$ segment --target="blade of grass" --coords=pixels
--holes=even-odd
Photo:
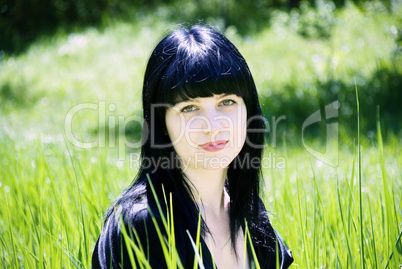
[[[40,236],[39,241],[39,259],[40,257],[39,268],[41,268],[42,269],[46,267],[45,265],[46,263],[44,249],[44,240],[42,240],[43,234],[42,230],[41,228],[39,235]],[[42,196],[43,191],[42,190],[43,186],[44,185],[40,184],[39,191],[39,211],[38,209],[39,215],[39,223],[40,227],[43,227],[43,214],[42,212],[43,208],[42,204],[43,200],[43,194]]]
[[[35,235],[34,238],[39,246],[40,243],[40,239],[39,232],[37,228],[38,227],[39,227],[35,220],[34,214],[33,214],[31,206],[29,201],[26,195],[27,194],[24,194],[27,204],[29,211],[30,212],[33,224],[33,234],[31,231],[31,234]]]
[[[9,228],[9,232],[12,246],[14,258],[14,263],[16,267],[17,268],[21,268],[19,267],[19,263],[18,261],[16,248],[14,240],[13,230],[12,230],[10,214],[9,209],[9,204],[8,199],[6,196],[7,212]]]
[[[198,266],[199,263],[201,267],[202,257],[198,251],[200,250],[200,246],[201,230],[201,218],[202,220],[201,212],[199,212],[199,217],[197,226],[196,249],[196,255],[197,253],[200,257],[199,259],[197,255],[194,260],[194,264],[193,269],[196,269]],[[191,237],[190,239],[193,241]]]
[[[338,202],[340,215],[344,230],[348,252],[348,254],[347,265],[350,261],[351,266],[349,267],[354,268],[351,251],[349,241],[350,241],[349,237],[343,216],[343,212],[341,202],[339,188],[339,181],[337,177],[337,186]]]
[[[398,247],[397,246],[399,243],[401,239],[402,235],[402,229],[401,229],[396,241],[394,247]],[[386,264],[385,269],[389,267],[388,266],[393,256],[393,249],[391,253],[392,254],[390,254]],[[400,225],[402,228],[402,223]]]
[[[300,188],[299,183],[300,179],[299,172],[296,179],[297,185],[298,204],[299,210],[300,226],[302,231],[303,247],[303,248],[306,253],[304,256],[306,261],[306,263],[309,267],[310,265],[310,260],[309,245],[307,236],[303,223],[302,211],[301,207]]]
[[[87,253],[89,253],[87,247],[87,238],[86,231],[85,220],[83,212],[83,207],[81,198],[82,194],[81,190],[79,186],[77,170],[69,147],[68,148],[67,140],[64,133],[64,140],[69,156],[71,162],[73,167],[75,178],[78,193],[78,197],[80,208],[80,213],[82,225],[82,227],[84,239],[83,238],[84,244],[84,253],[83,260],[87,261]]]
[[[43,154],[41,154],[43,159],[43,163],[44,165],[50,180],[50,184],[54,198],[54,202],[56,203],[58,211],[57,212],[60,217],[62,225],[61,225],[59,234],[63,234],[63,230],[66,231],[67,229],[66,220],[67,222],[67,217],[66,213],[64,209],[64,205],[63,201],[60,196],[60,195],[56,190],[55,183],[55,179],[57,178],[52,171],[49,166],[49,163]],[[67,243],[68,246],[70,241],[69,237],[70,237],[69,233],[65,233]],[[42,153],[44,152],[43,147],[42,149]],[[60,260],[60,266],[61,264],[62,260],[61,262]]]
[[[172,193],[168,193],[171,195],[169,196],[170,202],[170,212],[169,210],[170,215],[170,219],[169,242],[169,246],[170,246],[175,250],[170,252],[171,256],[170,257],[172,265],[172,268],[176,268],[177,266],[177,264],[175,252],[176,252],[175,245],[174,219],[173,214]]]
[[[167,237],[167,243],[165,240],[155,217],[154,218],[153,213],[150,209],[149,212],[151,214],[154,225],[158,236],[161,243],[162,249],[166,261],[169,265],[169,262],[174,262],[174,267],[178,266],[181,268],[183,267],[180,259],[176,249],[177,246],[170,244],[176,240],[171,238],[173,236],[170,231],[169,227],[172,227],[174,230],[174,222],[167,222],[155,190],[151,180],[148,174],[147,175],[148,181],[156,203],[162,223],[165,229]],[[164,199],[167,205],[165,192],[163,186],[162,187],[163,189]],[[169,216],[169,211],[167,213]],[[172,213],[173,215],[173,210]]]
[[[377,138],[380,155],[380,162],[382,177],[383,193],[385,205],[385,221],[386,233],[385,237],[386,241],[385,243],[386,247],[386,252],[389,253],[389,247],[391,244],[391,238],[390,240],[391,232],[391,226],[393,222],[393,217],[392,202],[393,201],[392,194],[389,190],[387,179],[383,149],[383,143],[381,131],[380,116],[380,109],[377,105]]]
[[[42,228],[43,232],[45,232],[58,246],[63,251],[73,264],[76,268],[84,268],[86,269],[85,265],[81,262],[81,260],[74,255],[69,249],[63,246],[61,242],[50,233],[44,229]]]
[[[243,264],[243,268],[248,268],[246,267],[247,257],[247,236],[248,235],[244,234],[244,248],[243,252],[244,250],[243,258],[244,262]],[[246,222],[246,219],[245,220]]]
[[[192,238],[190,233],[187,229],[186,232],[189,238],[195,254],[195,257],[194,268],[198,262],[198,266],[199,264],[200,269],[205,269],[203,262],[199,253],[198,248],[196,244]]]
[[[164,215],[158,198],[157,199],[157,195],[151,180],[148,174],[147,175],[148,181],[153,195],[155,199],[156,204],[161,218],[163,224],[166,231],[170,230],[169,229],[166,219]],[[150,213],[152,213],[151,211]]]
[[[359,185],[359,201],[360,209],[359,207],[360,225],[360,252],[361,268],[363,269],[365,268],[364,251],[364,246],[363,225],[363,216],[362,195],[362,188],[361,167],[361,154],[360,133],[360,114],[359,103],[357,85],[355,81],[356,100],[357,108],[357,131],[358,133],[357,137],[358,141],[358,167],[359,173],[358,171]]]
[[[121,225],[120,224],[122,233],[129,257],[131,265],[133,268],[137,268],[136,263],[134,259],[134,254],[141,267],[145,266],[145,268],[151,268],[145,255],[141,247],[140,249],[133,241],[132,238],[128,235],[122,218],[121,215],[117,217],[119,217]]]
[[[367,203],[369,208],[369,212],[371,227],[372,240],[373,248],[374,261],[373,264],[375,265],[374,268],[379,268],[378,266],[377,257],[377,253],[375,239],[374,227],[372,217],[371,205],[370,200],[371,199],[367,198]]]
[[[355,207],[355,204],[353,194],[354,190],[355,164],[355,147],[353,147],[353,158],[351,174],[350,182],[348,187],[349,191],[348,202],[349,206],[348,207],[348,224],[347,229],[349,236],[351,232],[351,227],[353,219],[352,218],[352,212]],[[353,225],[354,227],[356,226],[354,225]]]
[[[260,267],[256,253],[252,243],[251,234],[250,236],[248,225],[246,220],[245,225],[245,237],[249,239],[248,240],[251,250],[253,257],[253,259],[255,263],[255,267],[256,269],[260,269]]]

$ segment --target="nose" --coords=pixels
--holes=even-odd
[[[214,107],[213,107],[206,109],[203,114],[204,118],[204,123],[202,127],[203,132],[207,134],[212,134],[216,135],[224,126],[221,113]]]

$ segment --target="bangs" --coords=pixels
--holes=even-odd
[[[250,95],[253,91],[250,88],[252,84],[251,75],[244,60],[231,54],[224,58],[219,52],[216,54],[204,54],[201,58],[199,54],[186,57],[187,60],[181,61],[173,59],[163,75],[159,85],[159,93],[157,97],[157,102],[174,105],[180,102],[199,97],[210,97],[214,95],[227,94],[234,94],[243,98],[244,101],[250,100]],[[174,58],[183,59],[180,54]]]

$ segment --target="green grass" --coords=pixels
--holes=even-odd
[[[356,148],[341,147],[339,167],[333,168],[318,161],[301,148],[283,149],[275,149],[276,157],[284,156],[286,165],[284,169],[265,169],[266,194],[264,199],[271,215],[273,225],[293,252],[296,264],[303,268],[317,268],[325,265],[329,268],[356,268],[361,266],[361,236],[365,250],[363,258],[367,268],[393,268],[402,263],[400,235],[402,227],[401,208],[402,189],[400,165],[402,161],[401,146],[397,139],[385,146],[381,145],[379,136],[378,140],[362,145],[362,188],[359,192],[358,157]],[[4,201],[0,221],[1,232],[0,255],[4,268],[24,266],[29,268],[45,266],[53,268],[62,265],[69,268],[90,266],[91,253],[102,226],[102,214],[112,201],[129,183],[135,174],[135,168],[130,168],[128,162],[119,162],[116,154],[107,150],[97,149],[89,150],[67,149],[63,143],[46,143],[38,141],[21,141],[17,143],[9,138],[1,138],[0,199]],[[362,199],[361,207],[359,202],[360,194]]]
[[[141,86],[145,65],[152,48],[172,23],[150,17],[135,25],[119,20],[102,29],[87,28],[74,34],[61,33],[38,41],[24,53],[16,56],[7,55],[0,60],[0,199],[2,206],[0,213],[0,267],[5,268],[89,268],[93,247],[101,231],[103,213],[135,176],[138,167],[127,155],[134,152],[118,146],[125,136],[115,134],[111,124],[121,116],[139,115],[141,108]],[[397,268],[402,262],[401,234],[402,230],[402,141],[400,133],[392,134],[383,124],[378,111],[377,130],[367,130],[360,124],[360,135],[344,131],[357,124],[356,107],[341,106],[341,110],[352,114],[353,121],[340,122],[339,156],[332,152],[332,159],[340,159],[336,167],[329,166],[313,157],[304,149],[298,136],[287,130],[287,140],[283,128],[278,130],[276,147],[271,139],[265,154],[271,153],[271,164],[264,169],[264,201],[269,211],[272,224],[292,251],[295,259],[293,268]],[[364,12],[351,7],[335,13],[336,23],[329,28],[330,38],[299,36],[300,30],[294,24],[297,14],[277,13],[272,19],[272,27],[246,38],[240,37],[234,28],[229,28],[225,33],[238,46],[250,65],[263,103],[273,96],[294,99],[285,89],[287,85],[293,85],[297,97],[319,90],[310,86],[316,81],[341,80],[352,87],[352,100],[356,105],[354,89],[356,83],[358,89],[381,67],[391,67],[400,60],[400,54],[395,54],[395,30],[400,28],[401,12],[391,15],[377,10]],[[65,139],[65,118],[70,108],[83,103],[97,104],[97,110],[82,110],[73,118],[72,129],[78,139],[88,142],[106,138],[105,146],[86,150],[77,148]],[[175,255],[167,251],[171,264],[178,264]],[[108,126],[112,131],[103,136],[101,129]],[[319,139],[308,142],[320,149]],[[359,116],[362,123],[367,118],[362,109]],[[107,121],[98,123],[99,112]],[[281,114],[286,116],[288,107],[282,107]],[[359,90],[359,99],[369,94]],[[105,112],[101,111],[101,101],[105,101]],[[280,123],[288,128],[288,120]],[[109,104],[114,104],[116,109],[110,109]],[[138,140],[134,133],[131,141]]]

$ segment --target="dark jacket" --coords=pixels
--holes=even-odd
[[[125,224],[127,234],[130,234],[133,241],[137,246],[141,247],[146,259],[148,260],[152,268],[168,268],[165,260],[158,233],[155,227],[155,223],[157,224],[161,233],[166,238],[166,234],[158,208],[156,204],[148,201],[147,197],[143,196],[129,206],[123,205],[116,207],[114,213],[109,214],[104,224],[103,229],[95,247],[92,259],[92,268],[132,268],[130,261],[130,257],[122,234],[121,219]],[[264,223],[263,227],[253,227],[253,223],[249,223],[250,229],[250,233],[253,243],[253,247],[257,257],[260,267],[269,269],[277,267],[276,257],[278,257],[279,268],[288,268],[293,261],[292,253],[282,242],[273,229],[269,222],[265,207],[260,199],[260,209],[262,213],[259,217],[267,219],[258,223]],[[195,252],[180,216],[174,216],[174,225],[176,248],[180,258],[181,263],[184,268],[193,268]],[[211,255],[205,243],[202,239],[200,239],[202,260],[205,268],[213,268],[213,263]],[[253,255],[250,246],[248,246],[248,255],[251,263],[254,263]],[[134,252],[132,256],[137,266],[139,258]],[[272,233],[268,236],[269,230]]]

